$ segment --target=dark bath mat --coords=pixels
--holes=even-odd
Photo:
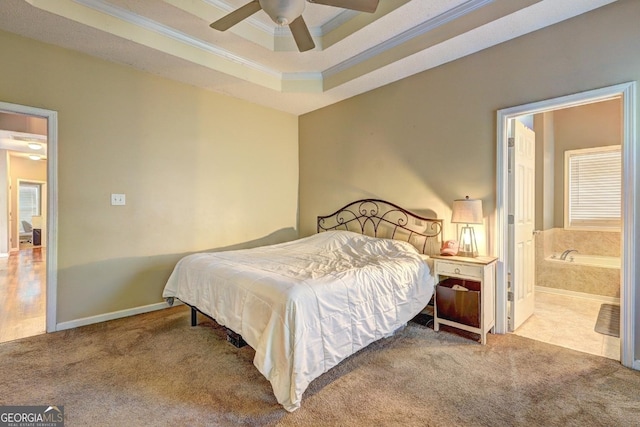
[[[594,330],[599,333],[616,337],[620,336],[620,305],[602,304],[600,309]]]

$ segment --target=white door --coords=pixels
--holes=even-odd
[[[510,216],[513,220],[510,235],[512,252],[510,269],[510,291],[509,328],[512,332],[525,322],[533,313],[535,305],[535,243],[534,239],[535,217],[535,133],[517,120],[513,120],[513,146],[511,150],[510,187]]]

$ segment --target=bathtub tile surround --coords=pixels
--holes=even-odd
[[[573,264],[569,262],[560,263],[543,259],[537,263],[537,270],[536,286],[583,293],[616,298],[620,298],[620,270],[611,268],[585,266]]]
[[[620,258],[621,254],[621,233],[610,231],[595,231],[567,230],[560,228],[555,228],[539,233],[545,236],[545,241],[548,235],[549,241],[549,249],[548,256],[552,253],[561,253],[568,249],[577,249],[580,254],[588,255],[609,256]]]
[[[620,298],[620,271],[619,264],[621,245],[621,232],[579,231],[556,228],[540,232],[536,238],[536,286],[564,291],[578,292],[607,297]],[[617,268],[588,265],[582,265],[581,257],[586,255],[617,258]],[[564,263],[558,260],[560,254],[569,249],[574,249],[579,252],[570,254]],[[577,262],[569,261],[574,254]],[[555,255],[556,259],[549,259]]]

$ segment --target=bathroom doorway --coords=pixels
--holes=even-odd
[[[509,333],[508,325],[510,310],[518,300],[517,295],[509,295],[509,282],[513,280],[513,244],[508,235],[512,217],[510,209],[508,164],[508,127],[509,121],[519,116],[542,114],[564,109],[614,100],[621,102],[621,126],[622,144],[621,150],[622,166],[622,219],[620,251],[621,266],[619,286],[620,316],[620,361],[626,366],[634,368],[635,309],[635,264],[629,260],[635,252],[635,226],[636,184],[634,180],[636,160],[634,120],[635,110],[635,82],[632,82],[554,99],[510,108],[498,111],[498,137],[496,225],[495,241],[496,251],[499,257],[496,294],[496,333]],[[555,329],[565,328],[568,315],[554,325]],[[554,209],[561,207],[554,204]],[[564,220],[564,211],[561,216]]]
[[[557,109],[511,119],[535,134],[535,220],[533,238],[535,301],[531,316],[520,325],[510,326],[514,334],[620,361],[619,317],[620,310],[621,194],[622,99],[618,97],[597,102]]]

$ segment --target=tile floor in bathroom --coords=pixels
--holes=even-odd
[[[580,351],[605,357],[616,360],[620,360],[620,338],[601,334],[594,331],[597,318],[602,302],[586,298],[542,292],[536,292],[536,302],[533,316],[514,332],[517,335]]]

